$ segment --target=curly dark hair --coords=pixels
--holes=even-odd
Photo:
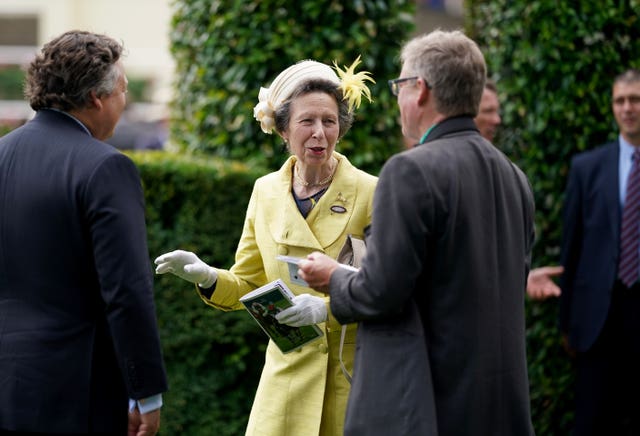
[[[62,34],[45,45],[29,66],[25,81],[25,95],[33,109],[54,108],[67,111],[86,107],[89,101],[90,92],[94,91],[97,96],[108,95],[113,91],[120,73],[115,65],[122,55],[123,46],[109,36],[74,30]]]
[[[348,102],[344,100],[342,91],[338,85],[327,80],[321,79],[311,79],[301,83],[291,94],[286,101],[281,104],[275,112],[275,125],[276,131],[283,133],[288,127],[290,116],[290,105],[292,100],[299,96],[315,92],[322,92],[334,97],[338,105],[339,114],[339,139],[345,135],[351,127],[353,122],[353,115],[349,110]]]

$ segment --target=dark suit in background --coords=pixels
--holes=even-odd
[[[577,155],[572,160],[565,196],[561,261],[565,271],[562,277],[559,324],[568,350],[576,359],[576,409],[574,435],[639,435],[638,418],[640,382],[640,286],[637,282],[629,288],[618,280],[622,207],[626,189],[622,190],[631,162],[632,149],[640,145],[640,72],[632,70],[616,78],[613,89],[613,111],[621,131],[620,140]]]
[[[34,119],[0,139],[0,429],[21,432],[75,434],[103,433],[121,435],[127,432],[129,398],[139,400],[161,393],[167,389],[153,302],[152,271],[147,249],[142,188],[136,167],[128,157],[96,138],[112,116],[104,118],[97,106],[118,108],[127,82],[123,74],[111,94],[99,97],[94,93],[85,107],[70,109],[77,117],[55,110],[39,108]],[[92,35],[72,34],[66,38],[71,42],[86,37],[93,43]]]

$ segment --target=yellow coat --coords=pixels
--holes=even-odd
[[[328,308],[329,298],[310,289],[290,283],[287,263],[275,259],[277,255],[303,257],[313,251],[319,251],[336,258],[348,234],[362,238],[364,229],[371,221],[373,194],[377,178],[357,169],[342,154],[334,153],[339,162],[332,183],[305,220],[298,210],[291,192],[292,167],[297,159],[292,155],[279,170],[262,177],[256,181],[248,207],[242,235],[237,249],[235,263],[229,271],[220,269],[215,291],[210,299],[202,298],[208,304],[225,311],[244,309],[238,299],[250,291],[278,278],[283,279],[295,294],[308,293],[326,298]],[[341,327],[330,313],[328,322],[320,325],[325,334],[322,338],[298,350],[285,355],[270,340],[266,353],[265,364],[253,404],[246,435],[251,436],[314,436],[321,435],[342,436],[349,384],[340,370],[338,355]],[[349,325],[343,352],[343,361],[351,373],[353,363],[356,325]]]

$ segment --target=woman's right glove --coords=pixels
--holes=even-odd
[[[203,288],[210,288],[217,280],[218,275],[216,270],[205,263],[197,257],[194,253],[182,250],[176,250],[157,257],[154,262],[157,266],[155,270],[157,274],[171,273],[183,279],[196,284]]]
[[[292,300],[293,305],[274,315],[279,323],[297,327],[315,324],[326,321],[328,316],[326,304],[324,298],[313,296],[309,294],[302,294],[294,297]]]

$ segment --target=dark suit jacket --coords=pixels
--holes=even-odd
[[[561,262],[565,269],[561,281],[562,292],[560,303],[560,327],[563,333],[568,334],[570,345],[578,351],[586,351],[592,346],[601,331],[607,316],[611,299],[611,291],[616,280],[619,248],[621,214],[619,196],[619,145],[617,141],[577,155],[572,160],[565,196],[563,218],[563,238],[561,256]]]
[[[31,121],[0,139],[0,428],[34,432],[80,433],[97,432],[126,433],[128,398],[139,399],[166,391],[166,377],[160,349],[153,298],[152,271],[147,250],[143,197],[139,175],[131,160],[110,146],[91,137],[80,124],[66,115],[52,110],[41,110]]]
[[[344,435],[418,435],[521,436],[532,435],[525,344],[524,295],[534,231],[534,205],[531,190],[524,174],[499,151],[479,135],[471,118],[462,117],[444,120],[432,130],[426,143],[392,157],[382,169],[375,194],[371,232],[367,240],[367,253],[358,274],[339,269],[333,274],[330,285],[332,312],[341,323],[359,321],[353,381],[347,412]]]

